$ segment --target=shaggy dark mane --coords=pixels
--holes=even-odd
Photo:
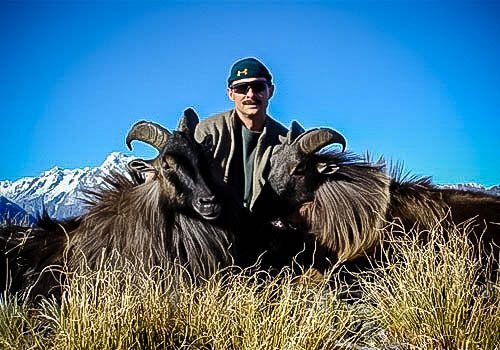
[[[414,229],[428,231],[434,229],[440,225],[445,225],[449,223],[450,215],[450,209],[443,199],[442,191],[432,183],[431,177],[415,175],[404,169],[404,165],[400,161],[390,165],[389,172],[391,179],[390,191],[391,195],[391,203],[387,215],[388,220],[394,221],[407,231]]]
[[[39,215],[36,223],[32,227],[20,226],[12,226],[2,227],[0,233],[0,250],[2,254],[0,261],[0,288],[4,290],[21,291],[26,295],[36,296],[40,294],[46,295],[48,290],[57,295],[61,292],[55,289],[63,279],[60,267],[63,263],[61,253],[64,249],[67,239],[67,233],[79,225],[77,219],[61,221],[52,220],[45,211]],[[53,266],[58,268],[54,269],[47,268]]]
[[[72,254],[71,267],[76,269],[82,262],[96,268],[102,256],[112,256],[115,251],[123,258],[143,263],[147,266],[164,266],[175,261],[183,265],[194,275],[202,277],[208,276],[216,270],[219,264],[226,265],[232,263],[229,249],[231,237],[228,231],[218,225],[205,221],[182,210],[180,205],[182,198],[165,194],[164,184],[159,181],[143,182],[132,174],[126,175],[114,173],[104,179],[103,185],[96,190],[86,191],[89,196],[86,201],[89,208],[88,213],[82,217],[80,225],[71,235],[68,246],[68,252]]]
[[[388,168],[388,172],[392,180],[392,183],[397,185],[401,187],[408,186],[410,187],[419,186],[430,188],[434,188],[435,187],[432,182],[432,178],[429,176],[422,176],[414,174],[410,171],[406,170],[403,162],[390,162]]]
[[[134,171],[128,171],[124,174],[113,170],[109,175],[101,177],[102,183],[98,185],[98,187],[94,189],[90,188],[86,188],[82,190],[83,196],[81,199],[84,204],[89,208],[94,207],[106,197],[115,195],[123,191],[127,191],[136,186],[144,183],[144,180]]]
[[[430,177],[413,175],[405,171],[402,163],[387,164],[382,158],[375,162],[371,161],[369,155],[362,157],[346,152],[327,149],[313,154],[303,154],[291,144],[274,153],[272,161],[276,168],[271,170],[273,185],[279,194],[293,198],[306,198],[299,210],[304,217],[307,225],[304,233],[312,235],[324,247],[329,251],[331,261],[351,261],[361,256],[375,252],[377,246],[382,240],[388,230],[404,235],[414,232],[423,232],[438,229],[443,232],[458,225],[469,230],[471,241],[479,243],[480,238],[489,247],[483,249],[488,253],[497,253],[500,239],[500,197],[468,191],[441,188],[433,184]],[[306,169],[296,173],[296,164],[307,164]],[[312,194],[304,190],[313,188]],[[312,203],[307,202],[307,198],[312,198]],[[279,192],[283,188],[287,188],[286,192]]]
[[[315,160],[319,162],[332,162],[339,166],[339,170],[333,174],[329,176],[327,180],[321,183],[315,192],[313,204],[308,213],[309,217],[307,221],[311,224],[311,231],[321,243],[333,252],[340,261],[347,261],[363,255],[373,247],[382,238],[382,230],[385,224],[385,214],[389,204],[389,190],[390,178],[384,173],[384,163],[372,164],[353,154],[332,151],[315,155]],[[331,208],[335,208],[333,213]]]
[[[43,279],[41,271],[53,264],[64,265],[65,270],[76,271],[82,267],[98,270],[104,261],[138,263],[143,268],[162,267],[169,269],[181,265],[195,280],[207,278],[221,267],[225,267],[233,263],[231,253],[233,240],[230,221],[221,214],[224,202],[219,199],[214,191],[218,184],[210,166],[209,142],[198,144],[194,139],[194,132],[199,120],[193,109],[186,109],[180,121],[178,131],[172,132],[153,122],[140,121],[133,125],[126,138],[126,144],[131,149],[132,141],[141,141],[159,150],[157,157],[148,160],[136,159],[128,163],[129,171],[123,174],[113,172],[104,176],[101,184],[96,188],[85,191],[83,201],[87,208],[87,212],[70,221],[56,221],[43,214],[33,227],[17,227],[11,225],[0,229],[0,248],[5,258],[0,260],[0,267],[4,272],[3,290],[15,293],[32,283],[32,278]],[[45,280],[42,284],[41,293],[46,296],[51,286],[61,285],[53,280]]]

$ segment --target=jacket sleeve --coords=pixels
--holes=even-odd
[[[208,128],[203,124],[201,123],[197,125],[195,129],[194,136],[196,142],[201,143],[209,133]]]

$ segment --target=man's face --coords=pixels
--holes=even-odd
[[[274,86],[268,84],[266,78],[245,78],[232,82],[231,86],[227,88],[227,93],[230,100],[232,100],[239,115],[250,118],[254,117],[256,115],[265,115],[269,100],[272,96],[274,91]]]

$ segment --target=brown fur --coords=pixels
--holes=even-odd
[[[400,233],[405,234],[415,231],[428,231],[436,228],[440,225],[446,228],[473,219],[467,223],[472,241],[478,244],[481,239],[483,253],[498,255],[500,240],[500,197],[483,194],[439,188],[433,185],[429,178],[403,177],[399,171],[388,173],[383,162],[372,163],[348,153],[333,151],[329,151],[307,155],[300,153],[291,143],[283,145],[275,151],[271,159],[270,182],[271,186],[282,201],[289,204],[289,211],[296,214],[300,213],[305,223],[304,240],[316,239],[326,251],[326,260],[344,262],[353,260],[364,255],[372,254],[384,237],[387,227],[396,224]],[[335,171],[323,174],[317,169],[317,164],[326,164]],[[300,172],[292,170],[301,168]]]
[[[143,141],[158,149],[159,155],[151,160],[136,159],[129,163],[130,174],[124,175],[113,173],[104,179],[104,185],[100,188],[89,191],[89,212],[70,222],[59,222],[45,216],[34,228],[9,226],[0,228],[0,250],[6,258],[0,260],[2,287],[13,292],[31,287],[31,276],[40,276],[43,281],[40,288],[47,293],[58,280],[44,279],[42,271],[51,264],[66,264],[71,272],[84,265],[94,269],[99,267],[103,259],[124,259],[139,262],[147,267],[157,266],[166,267],[176,263],[180,265],[196,279],[208,277],[221,267],[232,264],[231,250],[232,236],[228,228],[230,220],[221,215],[221,201],[213,195],[213,188],[218,188],[217,178],[211,165],[213,161],[209,153],[211,141],[208,137],[200,144],[196,143],[193,136],[198,117],[193,110],[187,109],[181,119],[179,131],[170,132],[157,124],[143,121],[136,123],[127,135],[126,142],[130,148],[133,140]]]
[[[385,223],[385,216],[389,203],[389,177],[383,173],[369,168],[348,168],[344,170],[354,170],[344,179],[326,181],[318,187],[314,194],[313,206],[309,212],[310,217],[306,220],[311,224],[311,233],[325,246],[336,254],[338,260],[347,261],[362,255],[380,241]]]
[[[6,258],[0,262],[2,288],[14,292],[21,291],[29,294],[31,298],[38,295],[59,294],[57,287],[65,276],[60,273],[60,267],[55,270],[46,269],[51,266],[66,266],[72,272],[84,265],[96,270],[104,259],[116,258],[118,263],[127,260],[140,263],[150,267],[154,266],[167,267],[175,262],[183,266],[194,278],[206,278],[222,267],[232,264],[231,247],[232,237],[228,230],[218,224],[200,219],[184,209],[184,199],[176,193],[172,196],[165,192],[159,179],[145,183],[115,173],[106,178],[106,185],[90,193],[88,213],[78,219],[58,222],[44,215],[34,228],[9,226],[0,228],[0,248]]]
[[[386,226],[395,223],[400,234],[408,234],[412,231],[429,231],[441,226],[448,228],[454,225],[467,225],[471,241],[478,245],[481,241],[481,253],[485,255],[493,254],[498,260],[500,241],[500,198],[490,195],[472,192],[437,188],[427,178],[404,180],[393,179],[389,188],[389,175],[376,171],[359,173],[357,178],[346,184],[339,180],[331,179],[321,184],[314,194],[314,206],[307,221],[311,223],[311,233],[341,261],[349,261],[363,255],[372,253],[383,238]],[[379,177],[378,187],[373,181]],[[349,165],[343,171],[350,172]]]
[[[147,266],[163,266],[174,261],[183,265],[196,276],[210,276],[219,266],[232,263],[229,248],[231,238],[228,232],[222,228],[188,215],[174,208],[182,208],[184,199],[171,189],[165,191],[161,188],[165,181],[154,181],[138,184],[117,173],[107,180],[109,187],[97,192],[93,192],[94,198],[89,211],[82,219],[78,228],[71,233],[67,248],[70,258],[70,268],[77,268],[84,260],[92,267],[96,268],[102,255],[109,257],[112,252],[118,252],[122,258],[139,261]]]
[[[431,230],[440,224],[446,228],[455,225],[466,227],[469,233],[469,238],[479,249],[482,256],[492,255],[499,262],[500,244],[500,197],[478,192],[441,188],[434,186],[428,178],[405,181],[394,180],[391,186],[391,205],[388,214],[388,220],[399,220],[407,231],[416,226],[420,230]]]
[[[387,220],[399,224],[408,231],[412,229],[425,230],[430,230],[441,224],[445,224],[449,219],[449,207],[443,200],[442,192],[432,185],[429,178],[414,178],[407,180],[401,180],[393,178],[390,189],[391,195],[390,201],[391,203],[387,215]]]

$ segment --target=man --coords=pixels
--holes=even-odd
[[[274,87],[271,74],[265,65],[255,58],[243,58],[234,63],[229,73],[227,92],[228,97],[234,104],[234,108],[207,119],[198,124],[195,133],[196,142],[202,142],[206,136],[211,135],[213,139],[215,160],[221,165],[224,175],[224,180],[233,190],[236,197],[249,211],[255,212],[259,206],[261,211],[265,211],[259,203],[268,202],[264,197],[268,196],[264,192],[270,157],[273,146],[283,142],[286,137],[287,129],[268,115],[267,110],[268,104],[274,92]]]

